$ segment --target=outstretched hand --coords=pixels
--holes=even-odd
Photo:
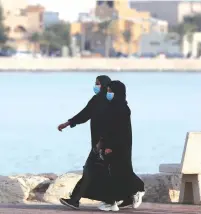
[[[70,123],[68,122],[61,124],[58,126],[58,130],[62,132],[62,130],[66,128],[66,127],[70,125]]]

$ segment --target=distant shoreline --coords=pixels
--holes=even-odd
[[[42,58],[38,59],[30,58],[23,58],[19,59],[13,58],[0,58],[0,72],[16,72],[20,71],[27,72],[59,72],[57,71],[66,72],[98,72],[102,71],[109,72],[123,72],[139,72],[168,71],[176,71],[180,72],[187,71],[201,72],[201,59],[134,59],[120,58],[116,59],[94,58]]]

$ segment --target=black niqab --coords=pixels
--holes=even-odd
[[[110,86],[110,88],[114,94],[114,99],[112,100],[113,102],[119,100],[117,101],[126,102],[126,88],[124,84],[122,82],[118,81],[112,81],[108,86],[109,88]]]
[[[104,75],[101,75],[96,78],[97,79],[98,79],[101,85],[101,91],[99,95],[101,94],[102,95],[106,95],[107,91],[107,88],[111,81],[111,80],[108,76]]]

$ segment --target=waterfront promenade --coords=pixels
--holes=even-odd
[[[125,70],[132,71],[164,71],[168,70],[177,71],[201,71],[201,59],[146,59],[120,58],[116,59],[94,58],[43,58],[36,59],[34,58],[0,58],[0,71],[97,71],[101,70],[114,71],[121,71]]]
[[[75,211],[67,208],[67,207],[60,205],[0,205],[0,214],[60,214],[64,213],[69,214],[79,213],[82,214],[90,214],[95,213],[97,214],[104,213],[97,210],[97,208],[90,206],[81,207],[81,210]],[[144,214],[200,214],[201,212],[201,207],[199,206],[187,205],[183,205],[165,204],[143,203],[141,207],[139,209],[135,210],[131,208],[123,209],[118,212],[119,213],[125,213]]]

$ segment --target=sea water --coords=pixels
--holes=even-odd
[[[64,73],[57,71],[49,73],[33,73],[29,72],[9,73],[4,72],[0,74],[0,175],[6,175],[28,173],[38,173],[51,172],[60,174],[72,170],[80,170],[83,166],[90,150],[90,134],[89,123],[66,129],[61,132],[57,131],[57,126],[61,123],[65,122],[81,110],[93,95],[93,86],[97,75],[104,74],[108,74],[112,79],[123,81],[127,87],[127,100],[132,112],[133,146],[133,166],[136,173],[154,173],[158,172],[159,163],[179,163],[181,159],[186,133],[189,131],[201,131],[201,74],[186,72],[181,73],[177,72],[115,72],[68,72]]]

